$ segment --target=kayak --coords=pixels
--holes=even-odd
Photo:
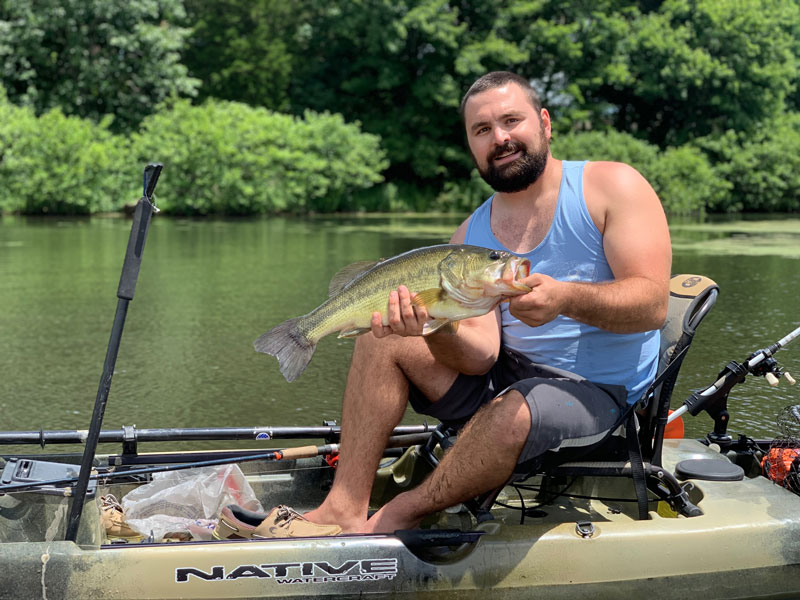
[[[691,336],[679,337],[652,388],[670,389],[651,404],[665,413],[647,421],[637,438],[645,437],[647,488],[637,487],[634,454],[628,465],[599,462],[562,465],[500,490],[487,507],[471,501],[429,516],[417,528],[378,535],[343,534],[326,537],[215,539],[210,532],[215,515],[188,514],[180,531],[136,530],[126,502],[145,493],[164,474],[185,473],[191,482],[206,470],[236,465],[235,493],[255,500],[265,510],[284,503],[303,513],[319,504],[331,486],[337,465],[339,428],[331,422],[319,427],[236,427],[205,429],[101,429],[128,302],[133,298],[161,165],[147,165],[143,196],[137,204],[117,295],[119,301],[91,423],[86,431],[0,431],[0,599],[329,598],[613,598],[624,597],[671,598],[693,595],[705,599],[800,597],[800,417],[800,406],[786,407],[787,445],[775,447],[774,441],[727,436],[727,398],[731,389],[751,375],[775,378],[782,373],[772,355],[800,334],[800,326],[780,341],[750,355],[741,363],[731,361],[706,389],[694,393],[668,420],[706,410],[715,420],[715,430],[702,440],[664,438],[669,393]],[[450,438],[429,426],[396,427],[376,475],[369,510],[377,510],[396,495],[417,485],[435,466]],[[700,276],[676,277],[673,297],[687,300],[667,321],[685,334],[693,329],[714,301],[716,285]],[[150,442],[177,443],[188,440],[218,440],[221,450],[145,452],[142,447]],[[190,507],[201,489],[190,485],[171,501],[152,498],[151,513]],[[3,449],[21,445],[76,444],[81,452],[27,454]],[[230,448],[235,439],[271,445],[254,450]],[[100,442],[121,444],[118,454],[97,454]],[[302,446],[309,439],[321,444]]]
[[[64,540],[69,496],[36,489],[0,495],[0,598],[209,598],[338,597],[523,598],[629,597],[672,598],[691,592],[705,598],[800,597],[800,496],[763,476],[758,457],[764,449],[742,441],[723,453],[698,440],[672,439],[664,441],[663,466],[672,472],[681,461],[702,459],[741,466],[746,475],[740,481],[685,480],[690,498],[703,515],[686,519],[652,495],[649,501],[649,520],[637,520],[636,498],[628,478],[576,477],[569,481],[539,476],[501,492],[489,518],[480,523],[464,506],[453,507],[424,521],[419,529],[386,535],[341,535],[321,538],[165,541],[144,538],[125,542],[110,539],[102,526],[100,497],[111,494],[121,499],[148,475],[97,481],[94,498],[85,503],[76,542]],[[238,464],[264,507],[288,503],[301,512],[319,504],[330,486],[335,470],[324,456],[249,460]],[[384,459],[376,478],[371,505],[377,508],[400,491],[416,484],[431,470],[422,445],[414,445]],[[108,473],[196,462],[196,453],[121,454],[95,457],[95,470]],[[203,461],[232,459],[223,452],[201,452]],[[59,459],[76,464],[79,456],[61,455]]]

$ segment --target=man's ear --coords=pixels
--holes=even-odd
[[[552,131],[551,126],[551,121],[549,113],[546,108],[542,108],[540,112],[540,121],[547,139],[550,140]]]

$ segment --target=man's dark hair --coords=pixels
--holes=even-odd
[[[520,86],[528,95],[530,102],[537,112],[541,111],[542,105],[537,92],[526,79],[514,73],[506,71],[496,71],[485,74],[474,82],[463,97],[460,106],[460,113],[463,121],[465,106],[469,98],[477,94],[493,89],[505,86],[509,83],[514,83]]]

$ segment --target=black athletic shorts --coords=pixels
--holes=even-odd
[[[522,479],[548,461],[561,462],[574,459],[601,445],[621,423],[628,409],[627,392],[624,386],[593,383],[574,373],[531,362],[523,356],[511,350],[502,350],[497,362],[487,374],[476,376],[459,374],[451,387],[438,402],[430,402],[412,383],[409,394],[409,402],[416,412],[434,417],[446,425],[459,429],[475,414],[480,407],[499,395],[513,389],[521,393],[528,403],[531,415],[531,426],[528,439],[520,455],[512,480]]]

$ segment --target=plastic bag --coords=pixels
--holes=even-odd
[[[234,464],[154,474],[152,481],[133,490],[124,496],[121,502],[128,525],[146,537],[152,533],[155,540],[162,539],[168,533],[187,532],[197,539],[199,532],[207,533],[211,528],[208,520],[216,519],[224,506],[233,503],[253,511],[264,511],[239,466]]]

